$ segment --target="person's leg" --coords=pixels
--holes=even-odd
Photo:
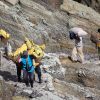
[[[21,82],[21,67],[19,63],[16,63],[17,72],[18,82]]]
[[[34,77],[34,72],[28,72],[30,84],[32,88],[33,87]]]
[[[98,51],[99,61],[100,59],[100,47],[98,47]]]
[[[72,51],[72,55],[71,58],[73,61],[77,61],[77,50],[75,46]]]
[[[84,63],[84,56],[83,51],[83,47],[77,47],[77,51],[82,63]]]
[[[37,66],[35,69],[35,70],[38,75],[39,83],[41,83],[42,82],[41,77],[41,70],[40,66]]]
[[[29,86],[28,76],[28,72],[25,70],[23,70],[23,79],[27,87],[28,86]]]

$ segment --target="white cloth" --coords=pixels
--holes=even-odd
[[[75,28],[71,28],[70,31],[73,32],[79,36],[83,36],[89,34],[82,29],[83,28],[73,27]]]

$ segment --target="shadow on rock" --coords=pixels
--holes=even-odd
[[[10,72],[4,71],[0,71],[0,75],[2,76],[4,80],[8,81],[12,81],[17,82],[17,76],[16,75],[12,75]]]

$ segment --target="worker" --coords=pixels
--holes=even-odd
[[[22,57],[17,61],[20,63],[22,63],[23,77],[24,81],[27,87],[28,85],[29,87],[29,82],[32,88],[33,87],[34,75],[34,67],[33,63],[34,57],[29,55],[27,51],[24,51]]]
[[[82,36],[87,35],[87,31],[86,33],[82,28],[74,27],[75,28],[71,28],[69,32],[70,35],[70,39],[74,39],[75,41],[75,45],[72,51],[72,54],[71,59],[75,62],[79,61],[78,60],[77,54],[78,54],[81,60],[80,62],[83,64],[85,63],[83,51],[83,43]]]

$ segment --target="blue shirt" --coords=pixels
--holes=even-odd
[[[32,57],[28,55],[28,57],[27,58],[21,57],[19,61],[20,62],[22,63],[22,69],[25,70],[26,70],[27,66],[27,62],[28,64],[28,65],[30,68],[31,69],[27,71],[29,72],[33,72],[34,70],[33,62],[33,58]]]

